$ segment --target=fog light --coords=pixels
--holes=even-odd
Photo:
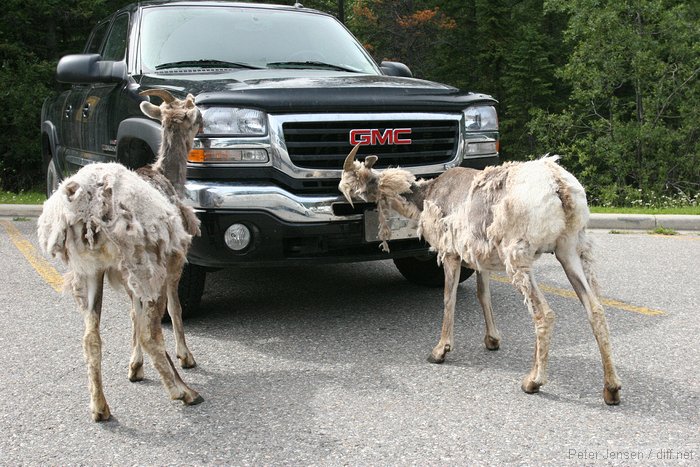
[[[250,244],[251,238],[251,233],[248,227],[242,224],[231,224],[225,232],[224,239],[227,246],[234,251],[240,251],[246,248]]]

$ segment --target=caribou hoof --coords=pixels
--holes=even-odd
[[[110,419],[111,415],[110,410],[106,403],[101,409],[95,409],[91,410],[91,414],[93,421],[98,422],[106,421]]]
[[[173,398],[173,400],[180,400],[186,405],[197,405],[203,402],[204,400],[197,391],[188,388],[182,392],[179,396]]]
[[[431,363],[438,364],[444,363],[445,359],[447,353],[451,351],[451,344],[447,344],[440,348],[439,346],[435,349],[433,351],[429,356],[427,360]]]
[[[434,357],[432,354],[428,356],[427,360],[429,363],[438,364],[444,363],[445,359],[445,358],[444,354],[442,357],[438,358]]]
[[[187,405],[197,405],[205,401],[204,400],[198,393],[196,397],[196,398],[190,402],[188,403],[185,404]]]
[[[139,364],[131,364],[129,368],[128,379],[132,382],[138,382],[144,380],[144,375],[143,364],[141,363]]]
[[[181,368],[186,369],[190,369],[196,367],[196,362],[192,354],[191,353],[187,353],[184,358],[178,355],[177,357],[180,363]]]
[[[181,398],[182,402],[186,405],[197,405],[205,401],[204,400],[204,399],[195,391],[190,392],[192,393],[187,393]]]
[[[523,379],[521,386],[521,389],[526,393],[531,394],[538,393],[541,386],[541,384],[537,383],[532,380],[531,380],[529,376],[528,376]]]
[[[604,387],[603,396],[604,400],[607,405],[620,405],[620,386],[610,389],[608,387]]]
[[[488,350],[493,351],[499,350],[500,346],[500,340],[496,338],[487,335],[484,339],[485,346]]]

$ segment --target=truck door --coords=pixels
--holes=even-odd
[[[126,108],[117,108],[126,100],[124,95],[126,83],[94,83],[86,88],[79,110],[82,124],[81,139],[81,145],[84,151],[83,156],[87,162],[111,162],[116,160],[116,136],[119,123],[125,116]],[[129,24],[129,13],[123,13],[114,18],[101,51],[102,59],[109,61],[125,61],[127,47]]]
[[[64,159],[66,164],[64,176],[74,173],[82,167],[81,133],[82,129],[82,124],[79,110],[87,85],[83,84],[74,84],[68,92],[63,104],[60,129],[60,137],[65,153]]]
[[[59,134],[60,140],[65,152],[65,166],[61,169],[65,170],[64,177],[75,172],[85,165],[84,150],[82,141],[83,123],[83,117],[81,108],[86,95],[91,85],[87,84],[74,84],[68,92],[63,104]],[[99,53],[107,31],[110,21],[106,20],[97,24],[93,30],[84,49],[84,53]]]

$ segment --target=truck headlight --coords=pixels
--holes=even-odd
[[[267,134],[267,120],[265,112],[255,109],[220,107],[210,107],[202,110],[203,124],[203,129],[202,134],[207,135],[250,136],[263,136]]]
[[[492,106],[473,106],[468,108],[464,111],[465,121],[465,130],[470,131],[494,131],[498,130],[498,121],[496,109]]]

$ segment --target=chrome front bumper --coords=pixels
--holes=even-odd
[[[333,213],[333,203],[347,203],[341,195],[335,196],[306,195],[302,196],[293,194],[273,184],[255,184],[188,181],[185,186],[188,203],[197,211],[227,211],[231,210],[242,211],[264,211],[285,222],[292,223],[313,223],[360,219],[362,215],[338,216]]]

